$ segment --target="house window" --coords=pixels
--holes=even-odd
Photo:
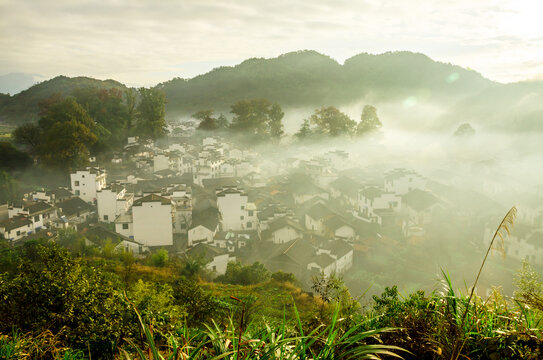
[[[252,222],[247,222],[247,228],[252,228]]]
[[[248,216],[253,216],[254,212],[253,210],[249,210],[248,212]]]
[[[74,181],[74,186],[79,186],[79,181]]]
[[[244,216],[240,216],[240,220],[244,220]]]
[[[245,208],[245,206],[243,204],[241,207],[241,210],[244,210]]]
[[[82,175],[82,178],[85,178],[85,175]]]
[[[181,229],[186,229],[186,224],[182,223],[180,226]]]
[[[127,223],[123,223],[125,224],[122,224],[122,228],[125,230],[129,229],[128,228],[128,224]]]
[[[41,219],[40,218],[39,215],[35,215],[37,216],[34,216],[34,221],[37,222]]]
[[[108,219],[108,215],[104,215],[104,221],[107,221]]]
[[[20,235],[20,231],[18,230],[16,233],[17,237],[18,236]]]
[[[75,195],[78,195],[76,196],[80,195],[80,191],[79,190],[75,190]]]

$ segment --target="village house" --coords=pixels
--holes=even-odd
[[[188,246],[190,247],[200,243],[212,244],[215,235],[219,230],[219,211],[214,206],[210,206],[201,210],[193,211],[192,224],[188,231]]]
[[[271,242],[275,244],[283,244],[294,240],[303,236],[305,229],[301,225],[294,221],[286,217],[281,217],[283,218],[276,219],[270,222],[266,230],[262,231],[261,236],[262,240]]]
[[[308,209],[305,215],[305,227],[310,230],[320,235],[325,235],[326,233],[325,221],[334,215],[335,215],[328,207],[321,203],[317,203]]]
[[[248,196],[241,189],[229,187],[221,190],[217,190],[217,206],[221,216],[221,226],[222,230],[236,230],[257,229],[257,219],[256,208],[253,203],[248,203]]]
[[[124,186],[117,184],[113,184],[97,192],[97,208],[99,221],[108,222],[114,222],[117,216],[128,211],[132,205],[134,200],[134,194],[127,192]]]
[[[357,182],[345,176],[341,176],[335,180],[330,183],[330,194],[333,199],[339,199],[343,206],[347,206],[354,209],[358,209],[358,191],[362,186]]]
[[[28,235],[32,234],[34,231],[33,223],[28,216],[24,215],[18,215],[7,219],[0,222],[0,234],[7,240],[14,242],[19,240]]]
[[[44,201],[52,205],[70,198],[74,196],[69,190],[63,188],[59,188],[54,190],[37,190],[30,194],[30,199],[34,201]]]
[[[173,209],[171,200],[155,194],[151,194],[135,201],[132,206],[133,232],[134,240],[145,245],[150,247],[157,246],[168,246],[173,245],[173,226],[172,215]]]
[[[70,174],[71,188],[74,195],[79,197],[85,201],[92,203],[96,201],[96,193],[106,187],[106,172],[102,169],[94,167],[89,167],[84,170],[80,170]]]
[[[198,258],[203,259],[206,269],[212,271],[218,275],[224,275],[226,272],[227,264],[236,260],[234,256],[230,255],[226,249],[222,249],[205,243],[200,243],[188,249],[186,252],[187,257],[192,258]]]
[[[516,223],[511,232],[510,235],[505,238],[503,250],[506,257],[521,260],[526,260],[533,265],[543,265],[543,228],[538,226],[534,226],[530,224],[522,223]],[[492,226],[488,225],[485,228],[485,233],[483,239],[484,246],[488,247],[492,238],[495,233],[494,222],[492,222]]]
[[[52,221],[57,218],[57,209],[49,204],[43,201],[21,201],[23,202],[15,203],[11,204],[8,208],[8,213],[9,219],[18,215],[26,215],[33,224],[33,229],[38,232],[42,227],[46,227]]]
[[[415,189],[419,189],[423,190],[426,188],[427,180],[423,177],[414,171],[398,168],[397,168],[385,173],[384,184],[384,188],[385,192],[389,193],[393,193],[397,195],[403,195]]]
[[[57,204],[57,208],[61,211],[61,216],[65,217],[70,223],[75,225],[83,223],[95,217],[96,214],[95,207],[91,205],[87,202],[83,200],[79,197],[74,197]]]
[[[403,232],[405,236],[409,236],[413,235],[418,236],[423,236],[425,233],[425,229],[426,225],[433,222],[436,216],[443,213],[445,203],[430,192],[416,188],[402,196],[402,208],[406,213],[406,218],[403,222]]]
[[[345,240],[350,241],[354,240],[356,236],[356,232],[355,228],[351,225],[343,218],[338,215],[334,214],[326,219],[323,224],[325,229],[324,234],[330,238],[342,239]]]
[[[248,244],[257,242],[258,236],[257,231],[222,231],[215,234],[213,241],[213,245],[218,248],[225,249],[230,253],[235,253],[240,249],[246,247]]]
[[[401,197],[395,193],[391,192],[387,192],[373,186],[368,186],[358,192],[358,215],[364,220],[370,222],[375,222],[381,225],[386,225],[383,221],[384,217],[393,213],[401,207]]]

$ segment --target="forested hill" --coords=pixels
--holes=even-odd
[[[272,59],[249,59],[236,66],[217,68],[205,74],[189,79],[176,78],[155,86],[165,92],[167,100],[167,117],[171,119],[192,114],[200,110],[207,109],[228,113],[231,105],[240,100],[262,98],[279,103],[283,109],[298,108],[312,109],[332,105],[339,107],[359,102],[372,103],[378,106],[383,103],[389,102],[401,105],[406,99],[413,98],[420,104],[429,104],[441,110],[440,118],[428,120],[437,128],[456,125],[458,121],[471,122],[477,125],[513,130],[543,130],[543,82],[526,82],[503,84],[487,80],[477,72],[453,65],[434,61],[425,55],[411,52],[392,52],[376,55],[362,53],[349,59],[342,65],[329,57],[313,51],[300,51],[288,53]],[[113,80],[103,81],[85,77],[71,78],[61,76],[38,84],[14,96],[0,94],[0,123],[8,122],[17,124],[38,119],[39,103],[55,94],[72,95],[76,89],[93,87],[126,89],[125,85]],[[418,118],[414,118],[403,122],[418,122]]]
[[[15,123],[20,123],[34,121],[38,120],[39,104],[49,98],[59,95],[63,97],[73,95],[75,90],[89,88],[107,89],[116,88],[124,91],[126,86],[114,80],[107,80],[103,81],[87,77],[77,77],[71,78],[64,76],[58,76],[54,78],[37,84],[17,94],[12,96],[0,94],[0,122]]]
[[[221,67],[189,80],[178,78],[156,85],[167,94],[169,113],[189,114],[204,108],[213,108],[217,110],[227,110],[230,105],[241,99],[254,98],[265,98],[279,103],[284,107],[297,107],[347,104],[358,100],[370,93],[375,100],[391,100],[398,97],[417,95],[427,98],[440,99],[444,96],[457,95],[464,96],[478,92],[495,84],[474,71],[464,69],[458,66],[433,61],[425,55],[409,52],[391,52],[379,55],[359,54],[349,59],[342,65],[329,57],[313,51],[300,51],[288,53],[271,59],[249,59],[234,67]]]

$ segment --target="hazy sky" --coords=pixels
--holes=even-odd
[[[75,0],[0,0],[0,75],[13,72],[36,73],[48,78],[61,74],[69,76],[85,75],[103,79],[113,78],[129,85],[151,85],[176,77],[189,78],[221,65],[234,65],[249,57],[273,57],[289,51],[311,49],[327,54],[340,62],[360,52],[379,53],[394,50],[409,50],[424,53],[435,59],[473,68],[490,79],[506,82],[543,76],[543,26],[540,18],[543,13],[543,0],[509,0],[411,0],[313,0],[309,1],[281,0],[162,0],[158,1],[124,0],[79,1]]]

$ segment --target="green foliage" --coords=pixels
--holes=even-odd
[[[336,107],[330,106],[328,107],[323,107],[316,109],[309,119],[311,124],[316,126],[315,132],[324,135],[334,137],[342,135],[352,135],[356,126],[356,122],[340,111]]]
[[[255,140],[278,139],[284,134],[282,120],[284,114],[280,106],[276,103],[272,103],[265,99],[255,99],[251,100],[245,100],[239,101],[231,106],[231,112],[234,116],[230,128],[235,131],[251,136]]]
[[[215,130],[219,128],[217,121],[213,116],[213,110],[201,110],[196,113],[192,115],[192,117],[200,121],[198,128],[198,129],[202,130],[207,131]]]
[[[543,312],[543,283],[540,276],[526,260],[523,260],[521,268],[515,278],[515,285],[517,289],[514,294],[514,297],[523,303],[533,308]]]
[[[289,282],[293,284],[297,284],[297,280],[294,274],[281,271],[278,271],[271,274],[271,279],[278,282]]]
[[[460,125],[459,126],[455,132],[454,131],[454,136],[461,137],[467,137],[475,135],[475,131],[471,125],[472,124],[466,123],[464,123]]]
[[[365,105],[362,112],[361,116],[361,120],[357,126],[356,133],[358,135],[362,135],[379,129],[383,126],[377,115],[377,111],[375,107],[370,105]]]
[[[36,124],[32,123],[26,123],[17,127],[13,132],[13,137],[16,143],[24,146],[32,156],[38,155],[38,151],[43,135],[43,131],[41,127]]]
[[[0,169],[0,203],[5,204],[3,203],[19,200],[22,194],[19,183],[17,180],[10,176],[10,174],[5,171]]]
[[[309,119],[305,119],[297,133],[295,133],[295,136],[300,140],[305,140],[309,138],[313,135],[314,135],[313,131],[311,128]]]
[[[96,269],[82,266],[80,261],[71,259],[67,252],[54,245],[44,246],[38,244],[22,248],[26,255],[20,258],[17,268],[12,274],[6,273],[0,276],[0,312],[3,321],[0,322],[0,332],[9,332],[13,327],[21,331],[39,333],[45,328],[58,335],[68,344],[76,349],[90,349],[93,355],[110,356],[114,353],[126,330],[123,317],[127,306],[118,290],[119,284],[117,279],[102,273]]]
[[[143,88],[139,88],[140,101],[137,107],[137,133],[141,138],[148,139],[158,139],[166,134],[165,109],[166,97],[163,92],[155,88]]]
[[[173,288],[173,293],[177,304],[178,304],[184,308],[187,314],[187,320],[192,324],[200,324],[211,321],[213,319],[218,319],[221,315],[223,316],[230,307],[229,304],[221,300],[202,288],[194,279],[182,279],[175,282]]]
[[[351,317],[357,313],[360,307],[357,301],[351,297],[349,291],[342,278],[333,273],[327,277],[324,273],[322,273],[312,278],[311,288],[319,296],[322,301],[319,316],[321,321],[326,321],[326,305],[333,303],[336,305],[341,316],[345,318]]]
[[[243,265],[239,262],[229,262],[227,266],[226,273],[217,277],[215,281],[232,284],[247,285],[260,283],[266,281],[270,278],[270,274],[263,264],[256,262],[250,265]]]
[[[158,249],[155,253],[151,255],[150,261],[153,266],[160,267],[164,267],[168,263],[169,255],[167,250],[163,249]]]

